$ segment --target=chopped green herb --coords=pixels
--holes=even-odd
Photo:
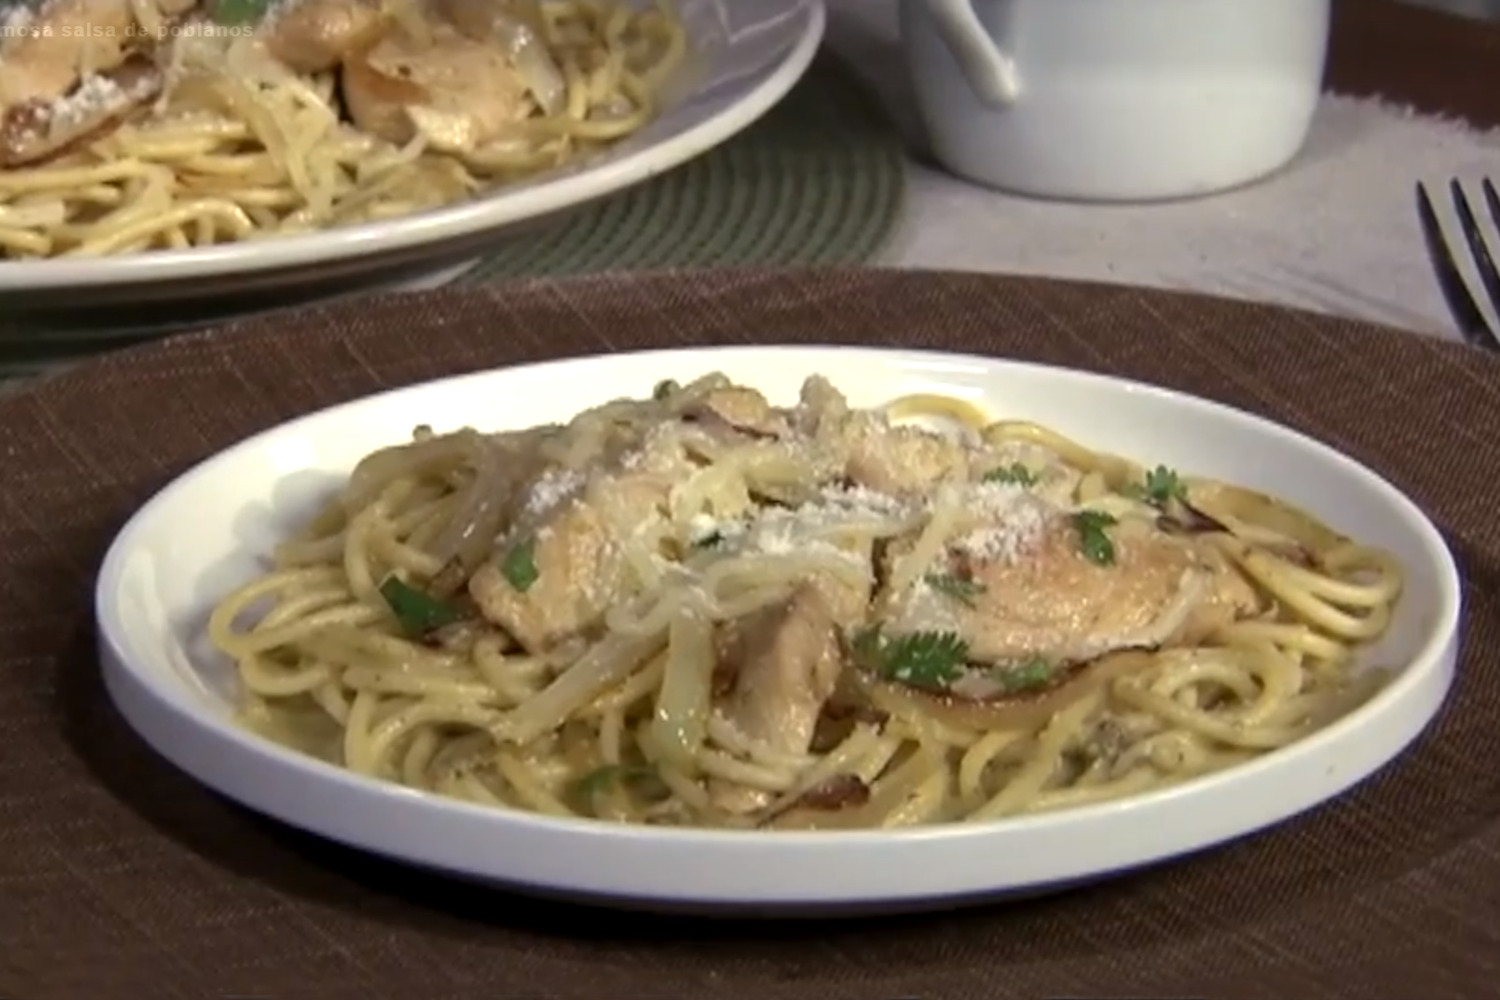
[[[984,474],[982,481],[987,482],[1011,484],[1027,487],[1035,484],[1037,478],[1028,468],[1019,462],[1015,462],[1008,466],[997,467]]]
[[[663,401],[669,398],[681,388],[675,380],[668,379],[660,382],[654,387],[652,394],[652,398],[657,401]]]
[[[573,786],[574,793],[581,798],[588,799],[614,785],[624,785],[639,782],[654,782],[658,780],[657,772],[651,766],[615,764],[601,766],[580,778]]]
[[[528,537],[514,544],[503,558],[500,569],[503,575],[512,588],[521,593],[525,593],[537,581],[539,574],[535,561],[535,537]]]
[[[1073,525],[1078,534],[1080,547],[1085,557],[1095,564],[1103,566],[1113,565],[1115,559],[1115,551],[1113,543],[1105,528],[1118,523],[1112,515],[1101,511],[1085,510],[1074,513],[1072,517]]]
[[[1187,502],[1186,485],[1175,471],[1159,464],[1156,468],[1147,472],[1142,484],[1129,484],[1123,492],[1127,495],[1144,501],[1154,506],[1163,507],[1171,500],[1175,499],[1183,503]]]
[[[976,598],[984,593],[986,589],[983,584],[951,574],[927,574],[924,579],[928,586],[970,607],[974,606]]]
[[[853,638],[851,645],[856,663],[862,668],[883,678],[914,687],[936,690],[947,688],[963,674],[968,655],[968,644],[957,634],[950,632],[915,632],[891,638],[883,635],[879,624],[860,630]]]
[[[404,632],[415,639],[427,635],[439,628],[459,620],[462,616],[456,608],[406,583],[395,576],[388,576],[380,586],[380,592]]]
[[[261,21],[266,15],[272,4],[272,0],[212,0],[210,7],[212,19],[219,24],[230,26],[255,24]]]
[[[715,530],[692,541],[691,546],[696,549],[714,548],[722,544],[725,540],[722,532]]]
[[[1049,661],[1039,656],[1027,660],[997,667],[993,674],[994,679],[1004,687],[1007,692],[1020,692],[1044,686],[1052,680],[1055,668]]]

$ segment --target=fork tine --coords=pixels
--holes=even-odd
[[[1446,243],[1432,203],[1424,185],[1418,181],[1415,189],[1418,214],[1425,245],[1441,292],[1457,322],[1465,341],[1473,346],[1493,348],[1500,346],[1489,332],[1483,315],[1469,293]]]
[[[1491,218],[1497,230],[1500,231],[1500,194],[1498,194],[1495,186],[1487,176],[1482,182],[1481,189]]]
[[[1458,181],[1454,180],[1449,183],[1456,211],[1465,237],[1476,265],[1480,281],[1496,313],[1500,316],[1500,274],[1486,244],[1484,236],[1470,205]],[[1485,193],[1488,203],[1494,188],[1491,184],[1490,190]]]

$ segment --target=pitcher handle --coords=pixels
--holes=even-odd
[[[1015,63],[987,33],[973,7],[974,0],[918,0],[926,9],[940,37],[960,68],[974,94],[982,103],[998,108],[1011,104],[1019,94],[1020,84]]]

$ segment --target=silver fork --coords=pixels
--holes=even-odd
[[[1465,282],[1439,223],[1432,201],[1422,182],[1416,185],[1417,210],[1429,258],[1443,296],[1466,342],[1473,346],[1500,351],[1500,330],[1491,327]],[[1449,182],[1451,199],[1480,283],[1496,314],[1500,316],[1500,274],[1473,209],[1460,183],[1456,179]],[[1481,193],[1488,215],[1500,230],[1500,198],[1493,183],[1486,177],[1481,184]]]

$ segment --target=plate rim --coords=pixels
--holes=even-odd
[[[252,755],[258,765],[335,783],[343,793],[364,797],[377,812],[413,803],[429,815],[422,822],[467,822],[558,839],[558,846],[622,848],[647,855],[677,849],[705,850],[746,861],[766,853],[807,852],[809,862],[847,850],[865,853],[959,844],[1014,833],[1040,836],[1151,813],[1220,787],[1304,760],[1392,712],[1402,734],[1364,757],[1379,758],[1347,769],[1328,792],[1226,831],[1192,837],[1188,847],[1158,846],[1135,851],[1134,860],[1105,868],[1091,867],[1080,877],[1099,878],[1195,853],[1281,824],[1345,794],[1399,757],[1428,729],[1450,694],[1456,670],[1464,599],[1456,559],[1446,539],[1415,501],[1366,463],[1299,429],[1231,404],[1141,380],[1062,365],[961,352],[822,343],[761,343],[648,349],[554,358],[423,380],[327,406],[265,428],[190,466],[146,500],[112,538],[96,579],[94,608],[106,688],[134,731],[171,763],[215,790],[291,825],[362,850],[391,855],[362,838],[350,838],[306,822],[305,814],[261,802],[203,777],[181,753],[141,727],[160,726],[145,717],[163,712],[220,744]],[[287,749],[196,710],[132,662],[131,643],[122,641],[111,622],[114,590],[129,544],[149,512],[187,482],[308,423],[388,402],[395,396],[429,394],[451,384],[538,377],[548,371],[621,362],[768,354],[808,358],[798,366],[814,371],[813,358],[855,353],[882,367],[935,373],[931,365],[965,365],[981,378],[1041,376],[1083,381],[1245,421],[1259,434],[1284,437],[1360,479],[1362,487],[1382,493],[1418,533],[1439,575],[1438,620],[1425,627],[1422,646],[1392,684],[1347,716],[1290,747],[1205,778],[1112,802],[976,824],[946,824],[889,831],[776,832],[622,826],[593,820],[555,818],[452,801],[358,775]],[[938,894],[917,888],[875,893],[727,895],[710,891],[647,891],[637,897],[645,903],[807,907],[830,904],[897,903],[979,893],[1032,891],[1049,883],[1043,879]],[[620,893],[556,881],[529,883],[519,885],[559,892],[616,898]],[[406,863],[456,870],[407,851],[394,854]],[[458,873],[514,885],[509,879],[459,868]],[[1407,703],[1422,696],[1427,702],[1415,710]]]
[[[0,296],[71,288],[105,289],[128,285],[163,285],[270,272],[341,261],[355,261],[427,247],[436,248],[455,240],[493,233],[623,191],[684,164],[743,132],[775,107],[804,78],[819,50],[828,25],[825,0],[788,0],[802,24],[779,59],[756,72],[755,83],[709,117],[645,147],[519,191],[495,190],[475,199],[391,219],[257,241],[95,258],[54,258],[36,261],[0,261]]]

